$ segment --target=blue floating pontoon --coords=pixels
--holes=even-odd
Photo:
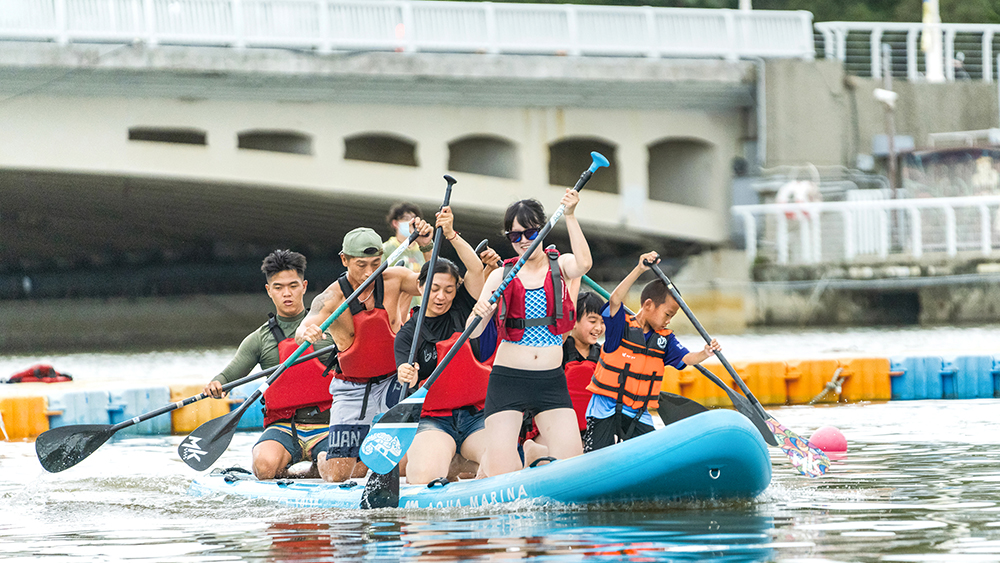
[[[401,485],[399,506],[409,508],[458,507],[481,506],[526,500],[575,504],[637,501],[659,501],[683,499],[748,499],[757,496],[768,486],[771,478],[771,464],[767,448],[758,431],[743,415],[727,410],[713,410],[686,418],[654,432],[584,455],[486,479],[460,481],[443,485]],[[353,508],[360,507],[363,485],[326,483],[315,479],[278,480],[259,481],[253,478],[226,478],[226,474],[212,473],[195,478],[189,490],[192,495],[208,495],[221,493],[271,501],[291,506]]]

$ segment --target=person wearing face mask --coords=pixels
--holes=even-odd
[[[386,217],[386,221],[393,233],[382,245],[383,256],[389,256],[410,236],[410,222],[416,217],[422,217],[421,209],[416,205],[408,202],[397,202],[390,208]],[[433,247],[432,243],[423,246],[414,241],[401,257],[404,262],[403,266],[414,272],[419,272],[423,264],[430,259],[431,253]],[[405,321],[408,317],[412,308],[420,305],[421,297],[416,296],[409,300],[401,300],[399,306],[400,318]]]
[[[586,413],[587,425],[584,436],[585,450],[592,451],[653,431],[653,421],[648,409],[656,409],[665,366],[669,365],[679,370],[688,365],[698,364],[722,349],[714,339],[700,351],[690,353],[666,327],[680,308],[662,280],[654,280],[644,287],[640,296],[640,307],[634,315],[626,311],[622,302],[639,276],[660,260],[656,251],[641,255],[638,264],[615,289],[602,313],[605,327],[605,340],[598,364],[587,390],[593,393]]]
[[[474,473],[486,447],[483,408],[490,368],[484,363],[492,354],[496,344],[496,327],[488,327],[481,338],[467,341],[429,389],[424,401],[417,433],[407,453],[405,473],[410,484],[423,484],[456,472],[451,469],[463,467]],[[434,371],[440,358],[446,355],[463,331],[465,322],[476,303],[488,274],[494,269],[499,257],[496,252],[488,248],[478,256],[470,245],[453,229],[453,217],[450,207],[444,207],[437,215],[437,226],[442,228],[442,237],[450,242],[467,270],[463,280],[456,265],[448,259],[439,257],[432,275],[428,273],[429,263],[422,266],[418,281],[419,285],[431,284],[414,363],[409,363],[416,322],[415,315],[403,326],[395,337],[394,350],[399,382],[414,388],[424,382]],[[465,460],[473,462],[473,466],[464,465]]]

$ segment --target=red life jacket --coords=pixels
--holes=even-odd
[[[47,383],[72,381],[72,376],[56,371],[53,366],[46,364],[36,364],[20,372],[15,373],[4,381],[7,383],[37,383],[42,382]]]
[[[336,358],[336,351],[331,356],[330,366],[326,365],[315,358],[289,367],[263,393],[265,407],[264,416],[264,428],[278,421],[292,419],[299,408],[314,407],[321,413],[331,408],[332,396],[329,390],[330,379],[326,377]],[[278,345],[279,357],[282,363],[289,358],[298,348],[294,338],[286,338],[272,313],[268,322],[269,328]],[[302,354],[312,353],[314,348],[310,345]]]
[[[565,362],[564,367],[569,392],[578,421],[578,426],[581,431],[586,429],[586,413],[592,394],[587,388],[597,367],[601,351],[600,345],[592,345],[587,358],[582,358],[576,350],[573,338],[569,336],[563,346],[572,346],[577,360]]]
[[[525,328],[535,326],[546,326],[555,336],[571,331],[575,324],[575,306],[558,264],[558,252],[552,245],[544,250],[548,256],[550,275],[545,278],[544,287],[546,298],[547,316],[535,319],[526,319],[525,304],[526,288],[517,276],[505,288],[497,310],[497,326],[500,339],[518,343],[522,339]],[[504,279],[519,258],[511,258],[504,262]]]
[[[380,275],[374,282],[373,296],[374,300],[374,309],[368,310],[356,299],[349,304],[351,314],[353,319],[355,336],[353,343],[346,349],[340,351],[338,356],[339,368],[335,376],[339,379],[356,383],[366,383],[377,378],[381,380],[396,373],[396,367],[393,349],[395,334],[391,328],[388,315],[383,306],[384,280]],[[346,272],[337,280],[345,297],[351,295],[355,290],[349,283]]]
[[[484,407],[489,376],[491,368],[477,360],[468,341],[466,340],[452,359],[427,392],[422,409],[421,416],[451,416],[453,410],[471,406],[481,411]],[[438,358],[443,358],[462,334],[456,331],[449,339],[435,343]]]

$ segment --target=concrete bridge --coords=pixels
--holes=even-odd
[[[476,237],[491,235],[498,245],[501,212],[513,199],[536,197],[551,209],[587,166],[592,149],[605,154],[613,164],[593,179],[578,213],[586,230],[607,257],[651,246],[679,255],[692,244],[717,245],[728,238],[730,162],[754,147],[756,86],[753,62],[433,54],[363,53],[325,55],[266,49],[246,50],[188,47],[11,42],[0,49],[0,184],[4,262],[10,271],[106,263],[121,255],[176,254],[210,252],[218,256],[259,254],[275,244],[305,248],[314,254],[335,256],[342,234],[361,224],[385,231],[383,216],[393,200],[413,200],[429,211],[440,203],[445,172],[460,180],[451,202],[461,216],[461,229]]]
[[[138,296],[260,291],[254,271],[262,255],[280,245],[307,253],[316,290],[338,273],[340,241],[345,231],[366,224],[389,236],[383,217],[392,201],[413,200],[429,213],[442,199],[445,172],[460,180],[451,200],[468,241],[489,237],[504,255],[512,252],[499,238],[501,213],[511,200],[535,196],[551,210],[598,150],[613,162],[591,181],[578,213],[598,260],[591,277],[611,283],[629,269],[640,251],[653,248],[674,259],[729,244],[732,203],[730,188],[734,162],[746,161],[751,169],[809,163],[852,167],[882,128],[883,110],[870,95],[882,70],[873,59],[859,71],[839,29],[819,26],[816,44],[809,13],[435,2],[326,0],[24,0],[0,15],[0,299]],[[993,28],[957,29],[945,38],[947,54],[973,41],[981,50],[966,59],[977,82],[923,84],[915,52],[906,51],[907,63],[886,69],[909,80],[898,85],[897,131],[921,138],[937,132],[978,129],[997,120],[992,78]],[[697,310],[724,309],[715,326],[738,327],[753,319],[744,289],[720,293],[717,279],[749,284],[744,257],[723,253],[690,259],[676,281],[693,290],[686,296]],[[19,319],[47,319],[0,333],[0,346],[12,346],[11,335],[66,323],[64,304],[55,302],[45,316],[30,302],[5,307],[0,327]],[[211,325],[233,327],[218,340],[231,341],[260,322],[261,310],[234,321],[245,300],[211,305],[218,315]],[[122,325],[103,302],[89,302],[65,338],[73,338],[99,316],[105,319],[98,333]],[[146,309],[172,335],[189,333],[190,314],[165,322],[165,312],[184,309],[161,304]],[[913,44],[913,26],[865,36],[874,54],[881,38]],[[134,327],[101,341],[134,344]],[[555,232],[551,241],[566,248],[565,232]],[[148,334],[148,341],[165,343],[164,334]],[[829,60],[813,61],[818,46]]]

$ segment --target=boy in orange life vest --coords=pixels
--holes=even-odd
[[[252,465],[254,473],[260,480],[287,476],[289,466],[303,460],[315,461],[319,452],[325,451],[328,440],[330,397],[328,387],[331,376],[322,377],[335,356],[322,358],[330,363],[324,364],[317,358],[289,368],[264,393],[265,415],[265,429],[252,451]],[[307,259],[301,254],[287,250],[275,250],[264,259],[261,268],[267,280],[265,288],[278,313],[243,340],[230,364],[204,387],[204,393],[215,398],[223,398],[222,385],[245,376],[258,364],[265,370],[277,365],[292,355],[297,346],[291,337],[307,314],[303,301],[307,285],[304,275]],[[316,342],[317,349],[332,345],[332,340]],[[302,476],[317,476],[315,464]]]
[[[666,327],[680,308],[661,279],[646,284],[640,296],[641,306],[634,316],[626,314],[622,302],[631,287],[644,271],[649,269],[645,262],[658,263],[658,253],[650,252],[641,256],[637,265],[615,289],[603,314],[606,330],[605,341],[598,365],[587,389],[594,393],[587,410],[587,427],[584,439],[586,451],[599,449],[630,438],[650,432],[655,428],[648,409],[657,407],[657,398],[661,388],[664,365],[670,365],[678,369],[704,361],[722,349],[714,339],[699,352],[689,352]]]
[[[333,398],[330,413],[330,433],[327,451],[318,455],[318,471],[325,481],[337,482],[366,475],[368,468],[357,458],[361,443],[370,429],[375,416],[383,413],[396,404],[401,390],[396,378],[396,364],[393,352],[394,338],[402,323],[399,302],[420,294],[416,272],[403,267],[390,266],[349,305],[349,309],[339,316],[328,329],[338,347],[338,369],[330,383],[330,392]],[[314,342],[323,336],[318,325],[324,321],[382,264],[382,239],[370,228],[357,228],[345,235],[341,255],[346,272],[314,299],[309,315],[304,319],[296,332],[296,342]],[[431,244],[432,226],[416,217],[411,228],[421,235],[415,240],[422,245]]]

